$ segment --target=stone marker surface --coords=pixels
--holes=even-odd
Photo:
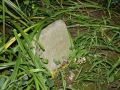
[[[63,61],[67,61],[69,57],[70,51],[70,49],[69,49],[71,46],[69,37],[68,32],[66,26],[66,25],[62,20],[58,20],[53,23],[49,25],[45,28],[42,31],[39,38],[40,43],[44,46],[45,50],[46,51],[39,50],[41,51],[37,51],[40,49],[36,48],[36,53],[39,54],[40,57],[46,59],[50,60],[49,61],[48,64],[44,64],[48,67],[48,69],[51,71],[56,69],[60,67],[63,62]],[[58,61],[59,62],[60,60],[60,64],[57,65],[54,61]]]

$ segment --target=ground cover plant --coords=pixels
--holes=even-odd
[[[51,0],[30,0],[32,1],[26,0],[21,1],[15,0],[2,0],[0,3],[0,45],[0,89],[3,90],[119,90],[120,88],[120,28],[120,14],[119,10],[120,6],[119,0],[108,0],[104,3],[105,0],[100,0],[96,1],[92,0]],[[37,41],[39,37],[41,31],[44,27],[58,19],[64,20],[70,33],[71,37],[70,39],[72,47],[70,48],[72,51],[70,54],[70,59],[68,63],[63,67],[57,70],[56,74],[53,79],[50,71],[45,67],[43,60],[33,54],[33,48],[31,44],[33,39],[44,51],[44,46],[42,46],[40,42]],[[35,34],[36,34],[36,38],[33,38]]]

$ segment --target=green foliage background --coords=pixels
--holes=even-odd
[[[100,0],[99,2],[93,2],[90,0],[85,0],[84,2],[80,0],[49,0],[25,0],[21,1],[15,0],[2,0],[0,3],[0,13],[2,13],[0,16],[0,24],[2,27],[0,33],[0,89],[3,90],[32,90],[34,89],[39,90],[56,90],[60,89],[64,90],[68,89],[73,90],[92,90],[96,88],[96,90],[106,90],[106,85],[110,84],[118,90],[120,87],[119,81],[120,73],[120,31],[119,20],[120,16],[118,7],[120,5],[118,0],[107,0],[106,2],[107,4],[104,3],[104,0]],[[74,38],[70,38],[72,46],[71,48],[72,52],[70,55],[70,64],[67,69],[71,72],[74,68],[79,70],[77,74],[74,82],[78,87],[75,88],[67,86],[67,82],[65,78],[64,72],[60,71],[58,76],[62,82],[62,86],[60,87],[55,86],[56,80],[51,78],[51,72],[45,67],[44,63],[39,57],[34,55],[32,44],[33,39],[44,51],[44,46],[39,42],[37,41],[41,32],[44,27],[58,19],[62,19],[66,22],[68,29],[75,28],[77,31],[77,36]],[[106,13],[106,16],[103,15],[102,18],[91,17],[90,14],[98,11],[102,11]],[[80,66],[78,62],[74,62],[75,57],[78,61],[82,57],[86,57],[86,62]],[[106,51],[111,51],[113,56],[109,58],[109,53],[106,53]],[[89,86],[96,85],[94,88]],[[35,34],[36,34],[36,38],[33,38]],[[85,80],[86,81],[90,84],[86,84]],[[114,24],[113,20],[116,20]],[[105,52],[98,52],[103,51]]]

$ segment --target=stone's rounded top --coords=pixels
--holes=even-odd
[[[50,32],[51,34],[52,30],[56,31],[54,30],[58,30],[58,27],[60,29],[65,28],[62,30],[67,31],[67,28],[65,22],[62,20],[58,20],[50,24],[41,31],[41,35],[45,35],[49,33]]]

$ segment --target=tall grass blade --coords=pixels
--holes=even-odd
[[[10,6],[15,12],[18,12],[16,13],[20,15],[18,16],[21,16],[26,22],[30,22],[29,21],[26,17],[27,17],[22,11],[19,7],[17,7],[14,3],[9,0],[4,0],[6,4]]]
[[[3,46],[5,43],[5,5],[4,0],[2,0],[2,5],[3,17],[2,15],[3,23]]]
[[[25,50],[19,37],[16,30],[13,30],[18,43],[19,47],[22,51],[24,54],[25,52]]]
[[[11,76],[11,82],[13,82],[17,77],[18,72],[20,64],[21,64],[21,50],[19,50],[18,53],[18,57],[16,63],[14,67],[14,70]]]

